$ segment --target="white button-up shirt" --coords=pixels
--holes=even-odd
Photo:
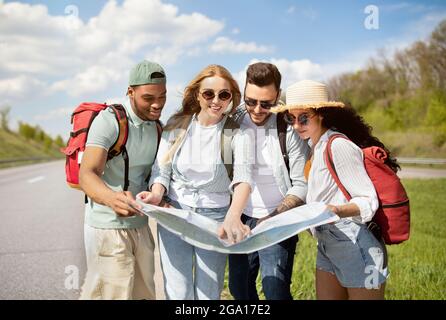
[[[351,141],[341,138],[335,139],[331,146],[334,165],[341,183],[351,195],[352,199],[348,202],[331,175],[324,160],[324,153],[330,136],[339,132],[329,130],[323,134],[313,150],[313,160],[309,174],[308,189],[306,200],[307,203],[318,201],[333,205],[341,205],[349,203],[354,203],[359,207],[360,215],[350,218],[348,218],[360,223],[365,223],[371,220],[379,206],[377,195],[374,187],[365,169],[362,150]],[[312,143],[310,138],[309,143],[311,148]]]

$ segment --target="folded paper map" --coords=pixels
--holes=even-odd
[[[156,219],[158,223],[190,244],[203,249],[215,251],[223,253],[234,254],[250,253],[280,242],[310,228],[337,221],[339,217],[329,210],[327,208],[325,204],[318,202],[308,204],[289,210],[264,221],[251,230],[251,234],[240,242],[231,245],[226,239],[220,239],[216,233],[221,223],[192,211],[170,208],[165,208],[143,203],[140,199],[136,200],[142,207],[139,211],[152,218]]]

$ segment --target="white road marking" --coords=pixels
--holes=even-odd
[[[45,179],[45,176],[39,176],[28,180],[26,181],[31,184]]]

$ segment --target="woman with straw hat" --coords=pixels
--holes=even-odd
[[[364,167],[362,147],[379,146],[388,151],[379,140],[371,135],[371,129],[353,109],[345,106],[342,102],[329,101],[327,88],[324,84],[308,80],[295,83],[286,90],[286,104],[273,108],[271,112],[285,112],[285,119],[292,125],[302,139],[308,139],[312,154],[311,159],[307,164],[305,173],[308,183],[307,203],[318,201],[324,202],[340,218],[338,222],[317,227],[313,232],[318,240],[318,248],[316,268],[316,294],[318,299],[384,299],[385,282],[388,276],[386,247],[367,227],[366,223],[372,219],[379,205],[376,191]],[[349,202],[329,171],[324,158],[324,152],[330,137],[336,134],[343,134],[349,139],[334,139],[331,146],[333,164],[340,180],[352,197]],[[389,155],[387,163],[394,170],[400,167]]]

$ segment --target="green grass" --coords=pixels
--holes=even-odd
[[[386,298],[391,299],[446,299],[446,210],[446,179],[430,180],[414,180],[403,180],[411,202],[411,239],[403,244],[388,247],[390,272],[386,293]]]
[[[54,146],[48,149],[41,143],[32,140],[28,140],[21,136],[13,132],[7,132],[0,129],[0,160],[18,158],[27,158],[34,157],[51,158],[53,159],[58,158],[62,158],[63,154],[59,152],[58,148]],[[34,162],[18,162],[14,163],[0,164],[0,168],[3,168],[12,166],[29,164]]]
[[[411,238],[403,244],[388,246],[390,276],[387,282],[385,299],[427,299],[442,300],[446,299],[446,183],[446,179],[424,180],[408,179],[403,181],[411,202]],[[296,252],[291,290],[294,299],[315,299],[314,277],[316,254],[316,241],[307,233],[300,233],[300,240]],[[232,299],[227,286],[227,276],[225,282],[225,288],[222,295],[222,299]],[[257,284],[261,299],[264,299],[261,289],[260,279],[258,279]]]

